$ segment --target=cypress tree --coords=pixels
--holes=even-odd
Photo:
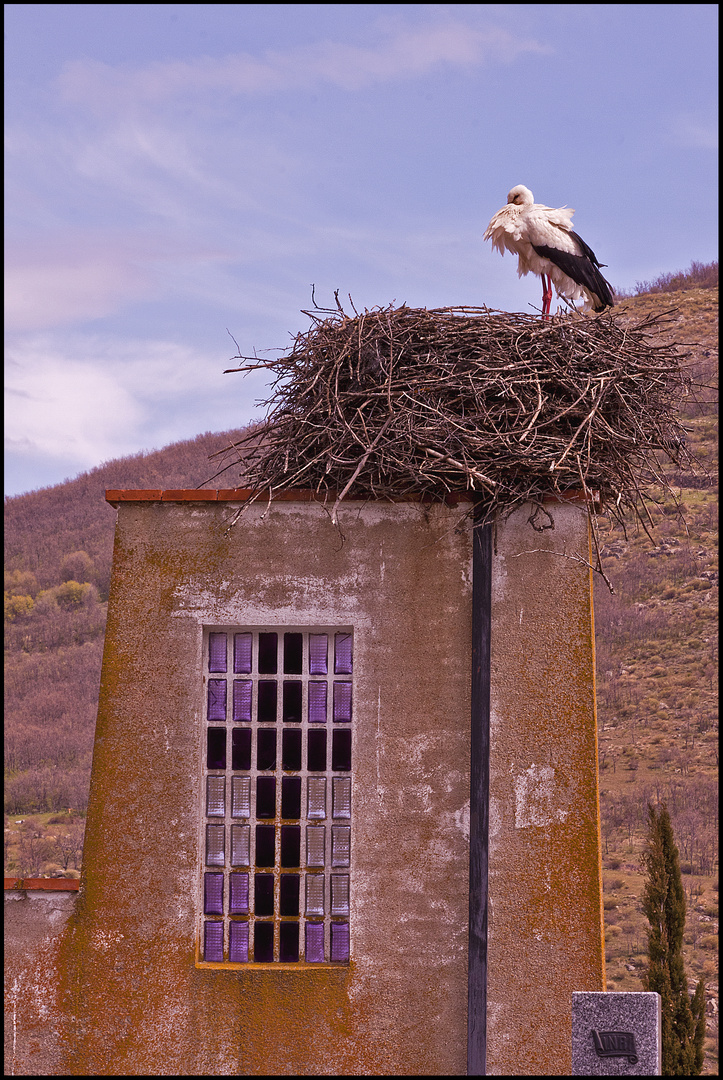
[[[687,986],[682,950],[686,910],[685,894],[682,882],[678,853],[667,807],[663,803],[658,811],[650,804],[648,808],[649,826],[646,850],[642,858],[648,874],[643,895],[643,910],[650,925],[648,933],[648,970],[644,982],[646,990],[660,993],[662,1012],[662,1075],[699,1075],[702,1069],[705,1028],[705,995],[703,979],[698,983],[692,1004]]]
[[[695,1029],[693,1042],[694,1051],[693,1075],[700,1075],[702,1071],[704,1060],[705,1018],[705,987],[704,980],[700,979],[697,985],[691,1005],[691,1009],[695,1022]]]

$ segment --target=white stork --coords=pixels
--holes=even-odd
[[[503,254],[506,250],[518,255],[518,277],[533,272],[541,277],[543,286],[542,318],[549,318],[553,282],[558,295],[573,301],[583,300],[585,308],[592,304],[595,311],[599,312],[613,306],[612,288],[600,272],[600,264],[591,248],[573,231],[571,221],[575,211],[566,207],[554,208],[535,203],[532,192],[525,185],[517,185],[509,191],[506,205],[493,216],[484,234],[484,240],[491,239],[494,247]]]

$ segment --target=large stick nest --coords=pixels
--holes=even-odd
[[[349,316],[339,307],[305,312],[313,320],[309,331],[297,335],[289,353],[275,360],[235,357],[249,362],[231,372],[267,368],[275,375],[265,421],[227,449],[223,471],[240,461],[243,484],[270,499],[278,488],[301,487],[328,493],[332,503],[347,497],[424,496],[438,501],[453,492],[471,492],[482,504],[484,517],[573,489],[597,494],[621,522],[628,511],[643,521],[646,489],[656,483],[666,488],[663,462],[687,460],[684,431],[675,414],[687,381],[675,345],[655,342],[657,316],[625,329],[609,314],[593,318],[569,313],[544,322],[536,315],[501,313],[482,308],[417,309],[391,306]]]

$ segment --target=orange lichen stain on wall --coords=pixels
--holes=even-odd
[[[145,1075],[158,1073],[186,1075],[238,1074],[243,1075],[353,1074],[385,1071],[372,1045],[359,1038],[359,1022],[354,1023],[349,995],[355,966],[296,971],[207,969],[195,968],[193,953],[186,942],[146,941],[142,946],[109,918],[101,930],[97,911],[91,914],[80,904],[62,939],[59,952],[60,998],[67,1021],[61,1037],[61,1075]]]
[[[244,1027],[245,1064],[252,1073],[272,1072],[297,1073],[303,1062],[310,1071],[340,1073],[364,1071],[352,1047],[353,1024],[348,992],[354,974],[351,969],[293,972],[249,972],[238,975],[236,986],[240,1016]]]

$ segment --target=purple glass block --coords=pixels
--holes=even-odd
[[[327,719],[327,682],[311,682],[308,685],[309,697],[309,723],[325,723]]]
[[[229,910],[230,914],[235,915],[248,914],[249,910],[249,881],[248,874],[232,873],[230,876],[230,903]]]
[[[349,875],[331,875],[331,915],[349,916]]]
[[[246,777],[234,777],[232,780],[232,817],[250,817],[250,778]]]
[[[208,667],[210,672],[227,672],[227,635],[224,633],[209,633],[209,663]]]
[[[212,922],[208,921],[204,923],[204,962],[223,962],[223,922]]]
[[[234,636],[234,674],[250,674],[252,670],[252,633],[239,633]]]
[[[208,721],[226,721],[226,680],[214,679],[209,679],[208,688]]]
[[[250,825],[231,825],[231,866],[248,866],[250,863]]]
[[[330,928],[331,932],[331,962],[349,962],[349,923],[332,923]]]
[[[251,722],[252,691],[252,682],[245,680],[236,680],[233,684],[233,718],[234,722]]]
[[[318,675],[327,674],[328,636],[325,634],[309,634],[309,673],[312,675]]]
[[[206,805],[206,815],[210,817],[225,817],[225,778],[222,776],[207,776],[207,782]]]
[[[209,825],[206,826],[206,865],[211,866],[223,866],[225,862],[225,827],[222,825]]]
[[[305,926],[305,960],[309,963],[322,963],[324,960],[324,927],[323,923],[313,923],[307,922]]]
[[[224,880],[223,873],[204,873],[204,913],[223,915]]]
[[[351,721],[352,694],[352,684],[349,682],[334,682],[333,687],[333,718],[334,722],[347,722]]]
[[[249,959],[249,926],[247,922],[230,922],[230,929],[229,956],[229,961],[233,963],[247,963]]]
[[[339,633],[335,635],[335,663],[334,670],[336,674],[352,674],[352,635],[348,633]]]
[[[351,778],[333,778],[333,817],[337,819],[351,818]]]
[[[351,828],[348,826],[333,826],[332,831],[332,866],[337,867],[348,867],[350,864],[350,844]]]

